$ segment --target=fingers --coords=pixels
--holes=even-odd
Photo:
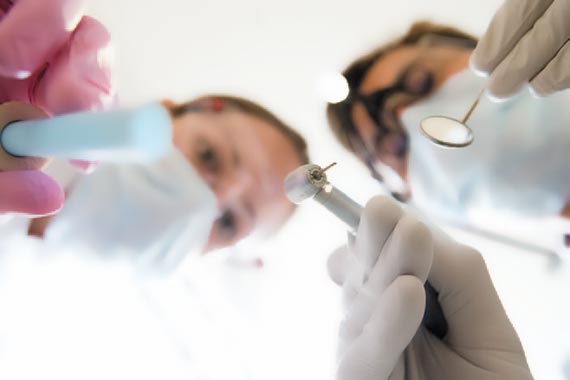
[[[11,171],[7,172],[0,172],[0,214],[9,213],[13,213],[24,214],[32,216],[47,215],[57,212],[62,206],[64,198],[64,193],[56,181],[39,171]]]
[[[351,344],[341,358],[337,374],[337,380],[381,380],[389,378],[397,363],[400,356],[415,334],[421,321],[425,305],[425,296],[422,282],[414,276],[405,275],[397,278],[385,291],[376,303],[371,317],[360,336]]]
[[[379,259],[372,269],[365,287],[370,291],[378,295],[382,290],[397,277],[401,275],[412,275],[425,282],[428,276],[430,270],[433,257],[433,245],[429,229],[415,218],[411,216],[404,216],[398,223],[384,247]]]
[[[423,284],[427,277],[431,266],[433,251],[433,246],[430,232],[426,226],[411,216],[404,216],[399,221],[387,240],[378,260],[373,267],[367,282],[362,287],[357,289],[352,296],[348,311],[345,316],[345,320],[341,336],[344,346],[358,337],[362,332],[365,325],[371,318],[372,309],[389,285],[402,275],[410,275],[415,277]]]
[[[568,69],[570,66],[570,42],[566,42],[566,44],[559,50],[557,54],[548,64],[530,83],[531,91],[538,96],[546,96],[558,91],[570,88],[570,72]]]
[[[0,24],[0,75],[8,77],[25,78],[35,71],[41,66],[63,45],[78,22],[83,10],[84,0],[18,0],[12,7]]]
[[[358,230],[347,260],[347,268],[345,275],[343,286],[343,301],[346,308],[352,303],[373,267],[376,263],[381,252],[389,237],[403,214],[402,210],[396,202],[388,197],[378,196],[369,200],[362,212]]]
[[[417,278],[424,284],[430,270],[433,254],[433,246],[430,232],[423,224],[412,217],[406,216],[399,221],[384,248],[382,254],[370,273],[368,280],[360,290],[354,296],[349,310],[346,316],[346,320],[351,320],[353,327],[352,331],[353,335],[345,338],[353,339],[360,334],[364,325],[370,317],[370,308],[366,305],[374,304],[376,299],[383,293],[388,285],[401,275],[410,275]]]
[[[488,91],[491,96],[498,98],[505,98],[515,94],[539,72],[543,69],[556,54],[559,49],[570,37],[567,21],[570,8],[567,1],[554,1],[551,5],[535,23],[531,30],[522,37],[510,52],[494,70],[489,80]],[[539,4],[544,2],[540,1],[535,3]]]
[[[65,113],[86,110],[96,110],[110,106],[116,100],[111,77],[110,46],[110,35],[104,26],[95,19],[85,16],[81,21],[65,46],[52,60],[41,81],[35,89],[34,96],[35,103],[55,115]]]
[[[543,0],[539,1],[531,0],[506,0],[495,14],[489,26],[477,46],[471,57],[471,66],[474,70],[487,74],[491,73],[511,51],[522,37],[532,28],[535,22],[551,4],[553,0]]]
[[[362,264],[365,271],[365,275],[368,275],[374,266],[390,236],[403,215],[403,211],[399,205],[393,200],[384,196],[379,196],[371,199],[366,205],[362,213],[361,218],[356,237],[355,248],[357,258]]]

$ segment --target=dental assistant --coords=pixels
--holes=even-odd
[[[431,143],[419,130],[420,121],[428,115],[444,115],[460,119],[481,89],[486,86],[486,80],[469,71],[470,58],[477,42],[475,38],[457,29],[427,22],[417,22],[403,36],[356,60],[343,72],[351,90],[348,99],[336,104],[329,104],[327,112],[332,130],[343,145],[358,156],[369,168],[373,176],[386,182],[396,194],[410,194],[414,203],[424,210],[453,218],[463,218],[473,210],[482,209],[495,210],[519,216],[534,217],[557,217],[564,209],[570,196],[570,166],[567,161],[570,148],[570,109],[570,94],[563,92],[539,100],[524,91],[499,104],[484,97],[473,113],[469,122],[476,138],[471,146],[460,149],[443,149]]]

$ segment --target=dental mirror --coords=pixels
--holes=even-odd
[[[447,116],[431,116],[423,119],[420,123],[420,128],[423,134],[434,143],[441,146],[455,148],[465,147],[471,144],[474,138],[472,130],[467,124],[468,120],[475,109],[485,89],[482,89],[471,106],[461,121]]]

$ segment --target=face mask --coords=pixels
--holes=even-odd
[[[505,102],[495,103],[483,97],[468,122],[474,133],[474,143],[467,147],[456,149],[442,148],[430,142],[419,130],[420,121],[427,116],[440,115],[461,119],[487,80],[479,77],[468,71],[464,71],[452,77],[434,94],[425,100],[407,108],[402,116],[402,122],[410,137],[410,148],[408,160],[408,176],[414,203],[423,208],[452,216],[475,209],[502,209],[519,214],[544,215],[556,215],[564,203],[564,199],[570,192],[570,167],[567,156],[570,146],[570,129],[567,124],[570,119],[568,95],[537,99],[524,92]]]
[[[81,178],[71,191],[63,209],[56,217],[46,232],[46,239],[50,242],[62,242],[107,255],[127,254],[139,264],[157,269],[170,269],[177,265],[188,252],[201,252],[206,243],[213,223],[218,214],[216,197],[180,152],[173,149],[166,157],[151,165],[102,165],[92,174]]]

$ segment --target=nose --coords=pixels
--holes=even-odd
[[[252,177],[247,171],[241,170],[236,170],[229,173],[225,173],[220,177],[216,178],[212,185],[210,185],[220,203],[222,203],[242,197],[244,193],[248,190],[252,183]]]

